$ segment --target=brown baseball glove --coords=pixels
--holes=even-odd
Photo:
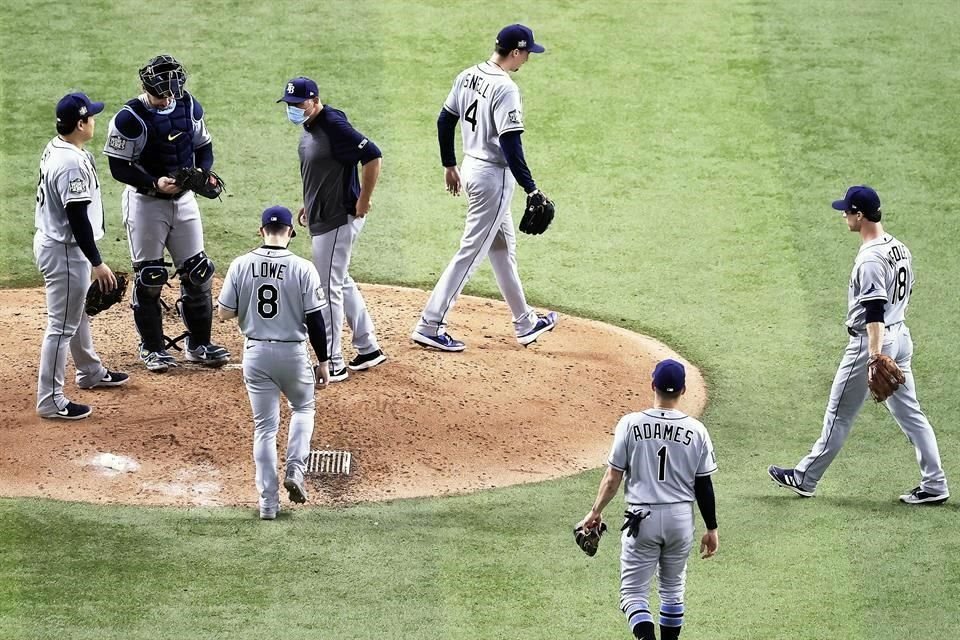
[[[197,194],[210,199],[218,198],[225,189],[225,183],[215,172],[197,167],[184,167],[175,171],[171,177],[180,188],[193,191]]]
[[[584,529],[579,526],[574,529],[575,542],[580,547],[583,552],[592,557],[597,553],[600,538],[607,529],[607,525],[602,522],[598,528],[588,529]]]
[[[892,358],[884,354],[879,354],[871,357],[868,363],[868,387],[876,402],[883,402],[893,394],[906,380],[903,373]]]
[[[88,316],[92,317],[118,303],[123,299],[128,283],[129,274],[122,272],[115,272],[114,274],[118,285],[111,291],[104,293],[101,289],[98,281],[92,282],[86,294],[85,303],[85,311]]]

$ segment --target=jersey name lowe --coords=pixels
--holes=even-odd
[[[285,249],[261,247],[236,258],[228,269],[218,301],[220,305],[237,313],[240,330],[248,339],[284,342],[300,342],[307,338],[305,316],[327,306],[319,275],[311,262]]]

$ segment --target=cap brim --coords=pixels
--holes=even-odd
[[[92,102],[90,108],[89,112],[92,116],[100,113],[104,110],[105,104],[102,102]]]
[[[543,53],[545,52],[545,48],[541,45],[537,44],[534,44],[528,48],[528,51],[532,53]]]
[[[845,211],[849,208],[847,202],[844,200],[837,200],[832,202],[832,208],[839,211]]]
[[[277,103],[284,102],[291,104],[298,104],[306,101],[315,96],[304,98],[296,96],[285,95],[276,101]]]

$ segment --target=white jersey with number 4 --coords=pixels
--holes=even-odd
[[[460,118],[463,147],[463,153],[474,158],[501,165],[507,164],[499,143],[499,136],[508,132],[524,130],[521,97],[519,89],[507,72],[494,63],[487,61],[464,70],[458,75],[444,104],[444,109]]]
[[[237,313],[239,326],[245,338],[262,341],[301,342],[307,338],[305,315],[323,308],[327,304],[318,272],[311,262],[294,254],[287,249],[260,247],[233,260],[228,269],[218,300],[220,305]]]
[[[630,505],[691,502],[695,501],[694,484],[696,476],[708,476],[717,471],[717,464],[710,436],[702,423],[677,410],[661,409],[650,409],[625,415],[617,425],[608,461],[610,467],[624,472],[624,485],[625,501]]]
[[[72,243],[76,242],[67,218],[66,205],[75,202],[88,202],[87,215],[96,241],[104,236],[104,223],[100,187],[93,156],[87,151],[81,149],[57,136],[48,143],[41,157],[34,226],[46,236],[61,243]]]
[[[847,326],[861,333],[866,330],[865,315],[866,311],[861,303],[873,300],[880,300],[886,302],[884,313],[884,323],[888,326],[903,322],[915,279],[912,267],[912,255],[905,245],[889,234],[885,234],[880,237],[862,245],[857,255],[849,284]]]

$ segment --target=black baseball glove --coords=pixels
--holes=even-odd
[[[98,281],[94,281],[87,290],[85,301],[85,311],[87,315],[92,317],[118,303],[122,300],[128,285],[128,274],[121,272],[114,272],[117,283],[116,287],[109,292],[104,293],[101,289]]]
[[[527,195],[525,210],[519,226],[520,231],[529,234],[537,235],[543,233],[548,228],[554,217],[555,213],[555,205],[541,190],[535,190]]]
[[[627,537],[637,537],[639,532],[639,528],[643,520],[649,516],[651,512],[647,511],[635,511],[625,510],[624,515],[625,520],[623,526],[621,527],[621,531],[627,531]]]
[[[219,198],[222,192],[225,191],[225,184],[219,176],[211,170],[208,170],[197,167],[184,167],[175,171],[171,177],[175,182],[178,187],[185,190],[189,189],[202,196],[211,199]],[[211,177],[213,181],[211,184]]]
[[[607,525],[602,522],[598,528],[584,530],[580,525],[574,529],[575,542],[581,549],[585,553],[589,556],[594,556],[597,552],[600,539],[607,529]]]

